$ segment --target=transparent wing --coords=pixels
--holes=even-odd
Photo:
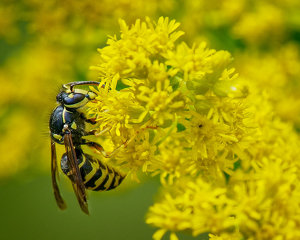
[[[68,163],[70,168],[70,172],[71,176],[70,176],[73,188],[79,204],[83,212],[87,214],[89,214],[85,188],[80,172],[77,161],[76,153],[74,148],[70,130],[67,129],[65,132],[64,141],[67,155],[68,159]]]
[[[52,185],[53,189],[55,198],[57,203],[58,207],[63,210],[66,209],[66,205],[60,193],[56,178],[58,177],[57,159],[56,154],[56,150],[55,143],[51,138],[51,167]]]

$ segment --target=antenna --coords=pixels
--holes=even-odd
[[[68,89],[69,88],[71,92],[73,92],[73,88],[78,85],[99,85],[100,83],[101,82],[91,81],[80,81],[76,82],[72,82],[65,84],[63,84],[63,88],[66,89]]]

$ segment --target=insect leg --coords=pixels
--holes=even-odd
[[[105,158],[110,158],[114,156],[122,147],[126,147],[127,144],[122,144],[115,149],[111,152],[109,152],[109,153],[105,151],[103,147],[99,144],[95,142],[89,141],[84,141],[86,142],[82,144],[84,144],[95,150],[96,152],[100,152]]]

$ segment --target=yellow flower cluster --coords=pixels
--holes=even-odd
[[[300,224],[299,171],[300,164],[299,160],[300,148],[299,136],[294,132],[292,127],[274,118],[271,109],[271,105],[255,94],[250,100],[253,104],[253,110],[260,113],[253,115],[259,125],[256,129],[255,141],[235,165],[235,170],[225,177],[221,176],[217,181],[209,179],[204,182],[202,177],[181,179],[174,185],[170,184],[160,201],[154,204],[149,210],[146,222],[160,228],[154,235],[154,239],[160,239],[167,231],[171,231],[173,238],[175,233],[181,231],[190,231],[194,237],[202,233],[210,232],[210,240],[245,239],[257,240],[278,239],[298,239],[300,235],[299,228]]]
[[[151,207],[147,215],[146,222],[160,229],[153,235],[154,240],[159,240],[169,231],[171,240],[178,239],[176,232],[188,231],[194,236],[209,232],[210,239],[262,239],[296,239],[300,238],[299,185],[299,169],[300,139],[291,126],[281,121],[274,113],[273,105],[264,91],[240,79],[231,66],[232,57],[227,51],[218,51],[207,48],[205,43],[189,46],[183,42],[177,44],[176,40],[184,33],[177,30],[179,24],[166,18],[161,17],[156,23],[147,18],[145,22],[138,20],[130,27],[120,19],[121,33],[120,37],[114,36],[109,38],[105,47],[98,50],[99,54],[98,65],[90,67],[98,72],[101,83],[97,89],[98,95],[95,102],[88,103],[88,116],[98,122],[95,134],[103,143],[104,148],[115,153],[110,160],[130,173],[135,180],[139,171],[153,175],[159,174],[163,188],[160,200]]]
[[[98,65],[91,68],[98,71],[101,82],[98,95],[97,103],[91,103],[89,114],[99,122],[99,134],[106,132],[116,148],[121,145],[126,146],[116,157],[116,162],[120,158],[124,162],[124,156],[132,171],[142,167],[143,171],[163,172],[165,176],[170,175],[171,178],[182,175],[181,170],[186,165],[185,174],[197,174],[198,170],[208,170],[211,166],[226,170],[232,168],[240,152],[248,147],[247,135],[251,132],[251,123],[246,121],[248,117],[247,109],[241,98],[246,95],[244,89],[235,86],[236,75],[233,68],[228,67],[232,56],[227,52],[208,49],[204,43],[189,48],[184,42],[175,47],[175,42],[183,33],[176,30],[180,24],[161,17],[156,24],[147,19],[145,23],[138,20],[130,29],[124,21],[120,21],[122,35],[118,40],[116,36],[109,39],[105,48],[99,50],[100,56]],[[120,91],[115,88],[120,81],[124,86]],[[177,158],[173,157],[173,147],[177,152]],[[183,131],[177,131],[180,126]]]

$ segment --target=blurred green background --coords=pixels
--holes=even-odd
[[[143,222],[148,208],[153,202],[159,187],[159,179],[147,179],[138,184],[132,184],[130,178],[125,185],[111,192],[89,193],[89,200],[91,216],[85,216],[80,210],[65,178],[62,182],[62,191],[68,204],[68,209],[64,212],[58,211],[52,192],[50,174],[50,143],[48,127],[48,120],[52,110],[55,106],[55,97],[61,84],[73,81],[88,80],[96,80],[97,76],[89,70],[89,66],[97,64],[97,48],[105,46],[107,35],[119,34],[118,19],[123,17],[129,25],[137,18],[144,19],[146,15],[155,20],[160,16],[167,16],[181,22],[181,28],[185,33],[183,39],[189,43],[207,41],[211,48],[230,50],[235,58],[234,64],[242,78],[270,91],[270,98],[278,115],[292,124],[299,130],[300,122],[300,0],[244,0],[240,1],[232,0],[197,0],[157,0],[147,1],[139,0],[93,1],[51,0],[47,1],[31,0],[0,0],[0,84],[1,88],[0,109],[0,239],[81,239],[85,238],[102,239],[150,239],[154,230]],[[181,239],[193,239],[185,235],[179,235]],[[58,159],[64,149],[60,148]]]
[[[12,180],[0,185],[1,199],[1,212],[0,223],[1,227],[0,238],[5,239],[62,239],[66,240],[70,239],[105,239],[109,240],[118,239],[150,239],[153,232],[151,228],[144,223],[144,215],[152,201],[153,196],[156,191],[158,186],[157,182],[151,181],[142,184],[137,188],[126,191],[89,194],[89,198],[90,216],[86,216],[80,209],[73,193],[68,189],[63,188],[64,190],[63,194],[68,206],[68,210],[62,212],[57,208],[52,194],[50,177],[40,175],[33,179],[21,180]]]

